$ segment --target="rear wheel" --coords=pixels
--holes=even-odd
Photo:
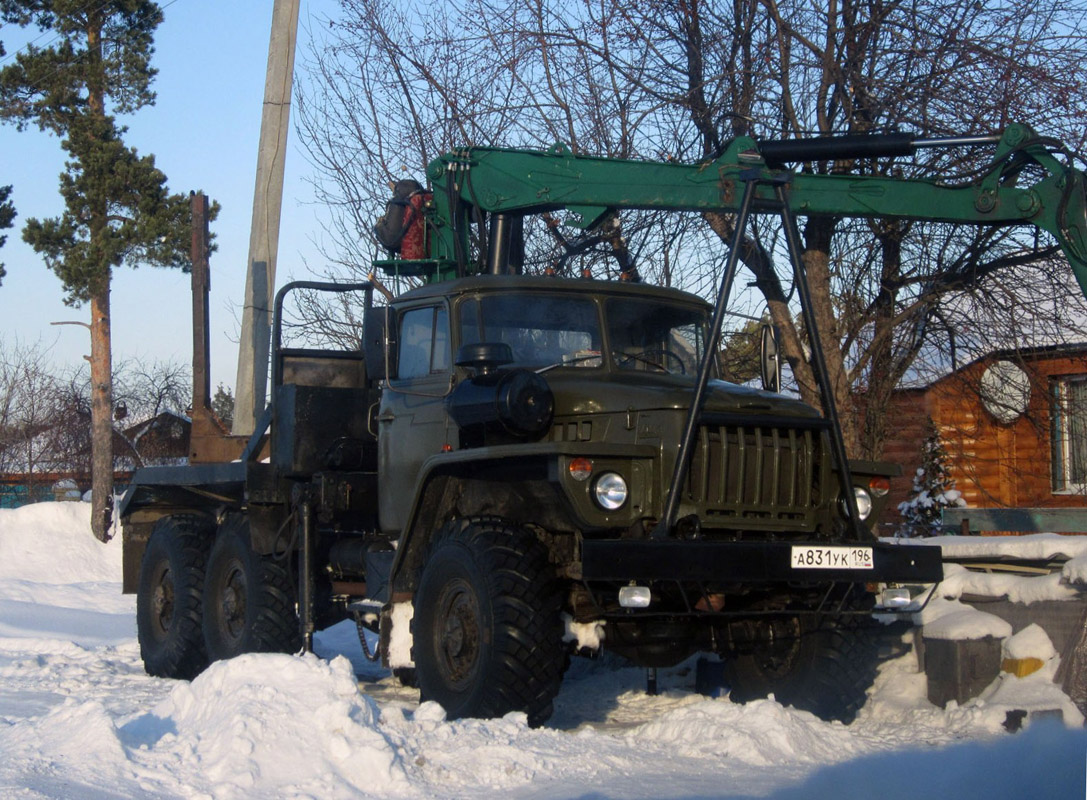
[[[235,515],[227,519],[220,528],[208,559],[205,587],[205,608],[203,620],[203,637],[210,660],[228,659],[246,652],[295,652],[301,649],[300,625],[295,609],[295,590],[289,575],[286,561],[258,554],[250,547],[249,526],[245,516]]]
[[[559,688],[564,662],[559,590],[544,549],[533,534],[495,519],[458,520],[446,526],[433,544],[416,591],[413,627],[413,651],[421,699],[440,702],[450,719],[465,717],[497,717],[512,711],[526,711],[531,725],[539,725],[552,714],[552,701]]]
[[[201,628],[204,590],[205,567],[214,527],[203,518],[192,515],[173,515],[159,519],[154,526],[142,559],[137,594],[137,631],[141,654],[147,673],[154,676],[190,680],[207,666],[208,661]]]
[[[759,617],[737,624],[732,631],[739,644],[739,653],[724,664],[733,700],[743,702],[773,694],[780,703],[809,711],[824,719],[851,723],[867,699],[867,691],[875,678],[879,659],[880,633],[878,624],[867,613],[836,616],[788,615]],[[847,605],[849,611],[862,611],[863,604],[858,602]]]

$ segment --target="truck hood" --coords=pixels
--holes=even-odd
[[[684,410],[689,407],[694,391],[694,379],[683,376],[639,372],[635,373],[599,373],[588,376],[587,370],[570,369],[544,374],[555,397],[555,416],[571,416],[623,412],[631,408],[641,411],[662,410]],[[797,399],[721,380],[710,380],[704,408],[706,412],[766,414],[803,418],[819,418],[819,413],[814,408]]]

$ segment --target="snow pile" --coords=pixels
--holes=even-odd
[[[940,536],[902,542],[906,545],[941,546],[945,558],[959,559],[970,558],[995,558],[1004,557],[1025,560],[1043,561],[1087,555],[1087,536],[1065,535],[1050,533],[1040,533],[1017,536]]]
[[[831,726],[808,713],[788,710],[772,700],[760,700],[741,705],[722,700],[708,700],[663,714],[659,718],[634,728],[626,737],[633,742],[652,741],[656,746],[673,747],[677,755],[716,756],[755,766],[772,766],[791,762],[812,763],[830,763],[850,757],[857,751],[857,741],[845,726]]]
[[[976,640],[988,637],[1003,639],[1012,635],[1012,625],[1001,618],[944,596],[937,596],[918,614],[914,615],[914,623],[923,626],[924,638],[947,640]]]
[[[18,509],[6,510],[0,515],[0,580],[31,580],[36,582],[60,584],[103,582],[120,582],[122,571],[122,549],[119,535],[105,545],[93,538],[90,526],[90,504],[75,502],[50,502],[24,506]]]
[[[1005,597],[1010,601],[1028,605],[1035,602],[1054,600],[1074,600],[1082,597],[1082,593],[1074,587],[1069,585],[1059,572],[1034,576],[1025,576],[999,572],[988,573],[969,570],[960,564],[944,564],[944,578],[937,589],[944,598],[953,599],[969,595],[991,598]]]
[[[966,595],[994,598],[1004,597],[1011,601],[1026,604],[1050,600],[1072,600],[1084,597],[1081,590],[1087,588],[1087,537],[1042,533],[1017,536],[941,536],[911,539],[886,539],[882,541],[903,546],[940,546],[944,558],[961,561],[973,559],[998,561],[1005,560],[1047,562],[1068,559],[1059,572],[1036,576],[1016,575],[1008,572],[968,570],[960,564],[944,563],[944,579],[939,588],[945,596],[956,598]]]
[[[122,546],[119,535],[106,545],[94,539],[90,527],[90,504],[74,502],[46,502],[0,511],[0,637],[13,636],[25,639],[58,638],[88,646],[110,644],[131,638],[135,632],[133,599],[120,593],[122,573]],[[62,616],[50,611],[51,607],[68,609]]]
[[[17,724],[14,720],[6,719],[7,725],[0,728],[0,749],[7,764],[19,764],[29,773],[36,775],[37,790],[47,797],[81,797],[76,787],[115,785],[132,777],[114,720],[101,701],[81,701],[68,698],[31,724]],[[8,778],[0,782],[0,787],[21,785]]]
[[[172,760],[197,759],[208,791],[214,787],[217,796],[247,797],[259,786],[259,794],[304,792],[319,797],[359,793],[387,795],[408,785],[396,748],[379,730],[380,713],[374,701],[360,694],[349,662],[340,656],[327,664],[313,656],[253,655],[214,664],[191,683],[177,683],[168,698],[151,712],[125,724],[120,733],[128,748],[153,751],[159,759],[168,754]]]
[[[1049,637],[1038,624],[1031,624],[1003,642],[1002,654],[1005,659],[1037,659],[1043,663],[1040,669],[1022,677],[1003,671],[997,678],[977,699],[978,703],[1001,707],[1010,707],[1019,711],[1046,714],[1058,713],[1067,726],[1083,727],[1084,721],[1082,714],[1056,684],[1056,675],[1060,665],[1060,658]]]
[[[1003,647],[1003,654],[1006,659],[1020,659],[1035,658],[1044,662],[1051,661],[1059,656],[1049,637],[1039,625],[1033,623],[1005,641]]]

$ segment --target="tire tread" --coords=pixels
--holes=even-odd
[[[551,715],[553,700],[561,683],[564,661],[560,624],[561,596],[545,549],[533,533],[497,518],[469,517],[450,523],[431,545],[431,553],[451,544],[462,546],[470,553],[484,575],[494,614],[493,626],[494,638],[486,681],[473,707],[456,710],[454,716],[497,717],[512,711],[525,711],[532,725],[539,725]],[[424,684],[424,699],[428,690]]]
[[[205,518],[192,514],[175,514],[160,519],[154,526],[141,566],[137,608],[137,627],[141,654],[147,674],[158,677],[191,680],[208,666],[208,658],[202,634],[203,594],[206,564],[211,545],[213,529]],[[151,587],[144,585],[159,548],[165,548],[164,558],[174,558],[175,616],[174,627],[164,642],[157,641],[148,628],[146,594]]]

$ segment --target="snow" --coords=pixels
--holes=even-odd
[[[939,586],[939,593],[946,598],[958,598],[969,595],[991,598],[1005,597],[1012,602],[1027,604],[1051,600],[1072,600],[1080,598],[1083,594],[1076,588],[1066,583],[1059,572],[1036,576],[1025,576],[999,572],[987,573],[968,570],[963,566],[956,564],[944,564],[944,579]]]
[[[923,611],[915,616],[915,623],[923,626],[924,637],[931,639],[952,640],[974,640],[989,637],[1003,639],[1012,636],[1012,625],[1001,618],[941,595],[933,598]]]
[[[1066,583],[1073,585],[1082,586],[1087,585],[1087,554],[1083,554],[1072,558],[1063,565],[1062,570],[1062,577]]]
[[[412,602],[400,602],[392,605],[391,616],[391,632],[389,647],[389,663],[392,668],[409,668],[414,666],[411,651],[412,640],[410,633],[414,610]]]
[[[1087,536],[1073,536],[1050,533],[1039,533],[1019,536],[941,536],[910,540],[896,540],[910,545],[915,544],[941,547],[945,558],[986,558],[1009,557],[1025,560],[1045,561],[1061,557],[1071,558],[1087,555]]]
[[[604,798],[715,797],[754,798],[1070,797],[1084,791],[1087,741],[1079,714],[1053,680],[1060,661],[1044,633],[1028,628],[1006,641],[1006,651],[1044,660],[1044,668],[1021,679],[1004,673],[977,699],[940,710],[926,701],[926,680],[912,651],[884,663],[866,706],[854,724],[827,723],[768,699],[741,705],[694,694],[694,662],[660,672],[660,695],[646,695],[644,671],[624,666],[612,658],[574,659],[547,727],[531,729],[522,713],[500,719],[447,721],[444,712],[365,659],[350,622],[317,634],[314,656],[248,655],[213,665],[190,683],[150,678],[143,671],[135,638],[134,599],[120,594],[120,540],[103,545],[91,538],[86,503],[45,503],[0,514],[0,797],[93,800],[123,797],[231,800],[238,798]],[[927,609],[956,613],[967,606],[938,592]],[[1004,727],[1009,710],[1029,711],[1024,730],[1010,735]],[[1065,725],[1043,717],[1055,708],[1064,714]],[[976,634],[980,620],[962,626]]]
[[[1042,661],[1049,661],[1057,657],[1058,655],[1049,637],[1039,625],[1033,623],[1009,638],[1003,643],[1003,654],[1005,658],[1016,659],[1036,658]]]
[[[600,649],[605,636],[604,631],[606,621],[594,621],[583,623],[576,622],[568,613],[562,613],[564,627],[563,642],[576,642],[576,648],[579,652],[583,650],[595,651]]]
[[[1018,536],[943,536],[907,539],[903,538],[883,539],[884,543],[906,546],[939,546],[945,559],[965,560],[974,559],[993,561],[1007,560],[1047,562],[1068,558],[1059,572],[1033,577],[994,570],[990,572],[970,571],[960,564],[944,563],[944,576],[938,591],[944,596],[952,599],[968,595],[992,598],[1005,598],[1013,602],[1028,604],[1052,600],[1075,600],[1083,597],[1082,589],[1087,589],[1087,536],[1073,536],[1050,533],[1041,533]]]

